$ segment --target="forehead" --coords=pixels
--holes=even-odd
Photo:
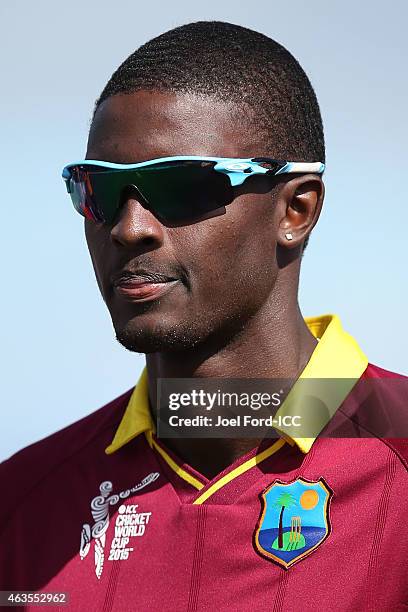
[[[252,120],[252,110],[243,106],[217,100],[209,96],[200,96],[192,94],[149,91],[140,91],[129,94],[119,94],[110,97],[101,104],[96,113],[89,135],[87,154],[87,159],[97,159],[119,163],[131,163],[161,157],[176,155],[190,155],[224,157],[249,157],[262,154],[257,138],[257,129],[251,128]]]

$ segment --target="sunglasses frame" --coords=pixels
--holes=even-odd
[[[197,161],[215,163],[213,170],[227,176],[230,182],[231,187],[237,187],[243,184],[248,177],[256,175],[266,175],[275,176],[292,173],[313,173],[322,174],[325,169],[325,164],[318,162],[293,162],[278,160],[266,157],[240,158],[207,157],[195,156],[172,156],[149,160],[133,164],[122,164],[88,159],[72,163],[64,167],[62,174],[68,194],[74,193],[71,190],[72,168],[79,167],[86,170],[86,167],[99,167],[103,170],[117,172],[136,170],[149,167],[159,166],[167,163]],[[74,204],[75,208],[79,212],[78,208]]]
[[[325,169],[325,164],[318,162],[289,162],[265,157],[243,158],[227,158],[192,156],[174,156],[170,157],[164,157],[133,164],[121,164],[96,160],[85,160],[68,164],[63,168],[62,177],[66,183],[68,193],[70,193],[69,182],[71,178],[71,168],[77,166],[97,166],[115,171],[132,170],[163,163],[181,161],[203,161],[216,162],[214,170],[228,175],[232,186],[239,186],[250,176],[254,174],[262,174],[273,173],[273,175],[292,173],[315,173],[322,174]],[[279,164],[278,170],[274,171],[262,165],[269,163],[273,165]]]

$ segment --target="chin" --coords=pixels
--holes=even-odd
[[[203,340],[203,335],[197,330],[190,328],[185,322],[174,325],[166,325],[163,321],[159,324],[152,326],[142,326],[134,321],[119,329],[115,326],[116,337],[117,341],[129,351],[148,354],[159,352],[175,352],[192,348]]]

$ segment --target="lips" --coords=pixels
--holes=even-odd
[[[156,272],[142,270],[135,272],[127,271],[123,271],[117,274],[112,277],[112,284],[117,295],[129,301],[147,301],[155,299],[165,294],[173,288],[179,281],[179,279],[161,274]]]

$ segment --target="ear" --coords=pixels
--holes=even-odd
[[[285,183],[278,196],[282,216],[279,222],[277,237],[277,241],[280,246],[291,249],[298,247],[303,243],[317,222],[320,214],[324,198],[324,184],[319,176],[312,174],[307,174],[292,179]]]

